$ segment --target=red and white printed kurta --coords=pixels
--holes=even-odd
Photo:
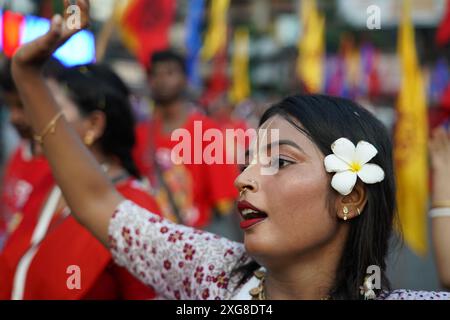
[[[109,228],[110,242],[110,248],[116,263],[125,267],[143,282],[153,287],[159,295],[168,299],[183,299],[196,300],[219,299],[250,299],[248,285],[254,283],[255,276],[242,286],[238,285],[244,274],[234,271],[252,260],[246,253],[243,244],[231,241],[209,233],[173,223],[149,212],[130,201],[124,201],[118,207],[111,220]],[[402,300],[411,299],[428,299],[433,300],[450,299],[450,293],[443,293],[401,290],[379,295],[380,299]]]

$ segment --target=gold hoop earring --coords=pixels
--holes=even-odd
[[[343,216],[344,214],[343,219],[345,221],[347,221],[348,217],[347,214],[348,216],[349,211],[346,205],[345,207],[344,205],[343,210]]]
[[[88,131],[83,140],[84,140],[85,145],[88,146],[92,146],[92,145],[95,141],[95,136],[94,132],[90,131]]]

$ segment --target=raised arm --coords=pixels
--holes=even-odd
[[[251,261],[242,243],[237,243],[210,233],[179,225],[157,216],[129,201],[124,201],[118,207],[111,221],[109,228],[111,252],[117,264],[125,267],[140,280],[144,283],[152,286],[160,296],[169,299],[228,299],[233,298],[243,274],[238,269]]]
[[[433,136],[430,143],[430,151],[432,163],[432,181],[433,179],[432,201],[434,209],[431,210],[432,222],[432,236],[437,268],[441,284],[448,289],[450,289],[450,190],[449,186],[450,176],[450,133],[443,128],[439,128],[433,132]]]
[[[123,199],[115,190],[97,162],[78,137],[76,133],[63,117],[58,117],[60,109],[51,95],[41,74],[42,66],[55,50],[63,44],[72,36],[88,24],[89,0],[79,0],[74,3],[81,8],[81,28],[77,30],[69,28],[69,16],[62,17],[58,15],[52,19],[51,28],[47,34],[21,47],[15,55],[12,62],[12,73],[25,108],[35,134],[42,135],[42,143],[46,156],[50,163],[55,179],[75,217],[86,227],[104,244],[108,245],[108,224],[115,209]],[[69,0],[64,0],[65,13],[70,4]]]

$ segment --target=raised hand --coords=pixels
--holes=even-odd
[[[448,167],[450,171],[450,132],[443,128],[444,127],[439,127],[433,131],[432,138],[431,138],[429,146],[432,163],[433,168]]]
[[[77,1],[64,0],[64,18],[60,15],[56,15],[52,18],[50,30],[44,35],[20,47],[13,58],[13,65],[18,66],[34,66],[38,67],[44,63],[51,55],[71,37],[82,29],[86,28],[89,22],[89,0],[75,0]],[[74,5],[78,6],[76,11],[71,12],[69,7]],[[73,19],[79,19],[79,23],[73,23]]]
[[[450,132],[443,127],[439,127],[433,131],[429,146],[433,178],[433,201],[450,201],[450,190],[448,187],[448,182],[450,179]]]

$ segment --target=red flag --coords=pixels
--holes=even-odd
[[[437,31],[436,36],[436,42],[439,46],[443,46],[447,44],[450,39],[450,0],[447,0],[447,7],[446,12],[442,21]]]
[[[201,99],[201,105],[207,106],[221,95],[225,93],[228,89],[229,85],[229,80],[227,74],[227,56],[226,51],[223,47],[213,58],[212,63],[212,71],[208,85],[206,90],[203,95]]]
[[[8,11],[5,11],[3,17],[3,46],[4,54],[9,58],[11,58],[21,43],[21,33],[24,22],[24,17],[20,14]]]
[[[121,20],[126,42],[134,52],[142,64],[148,68],[151,54],[155,51],[166,49],[169,45],[169,30],[174,18],[175,10],[175,2],[172,0],[132,0],[124,13]]]

